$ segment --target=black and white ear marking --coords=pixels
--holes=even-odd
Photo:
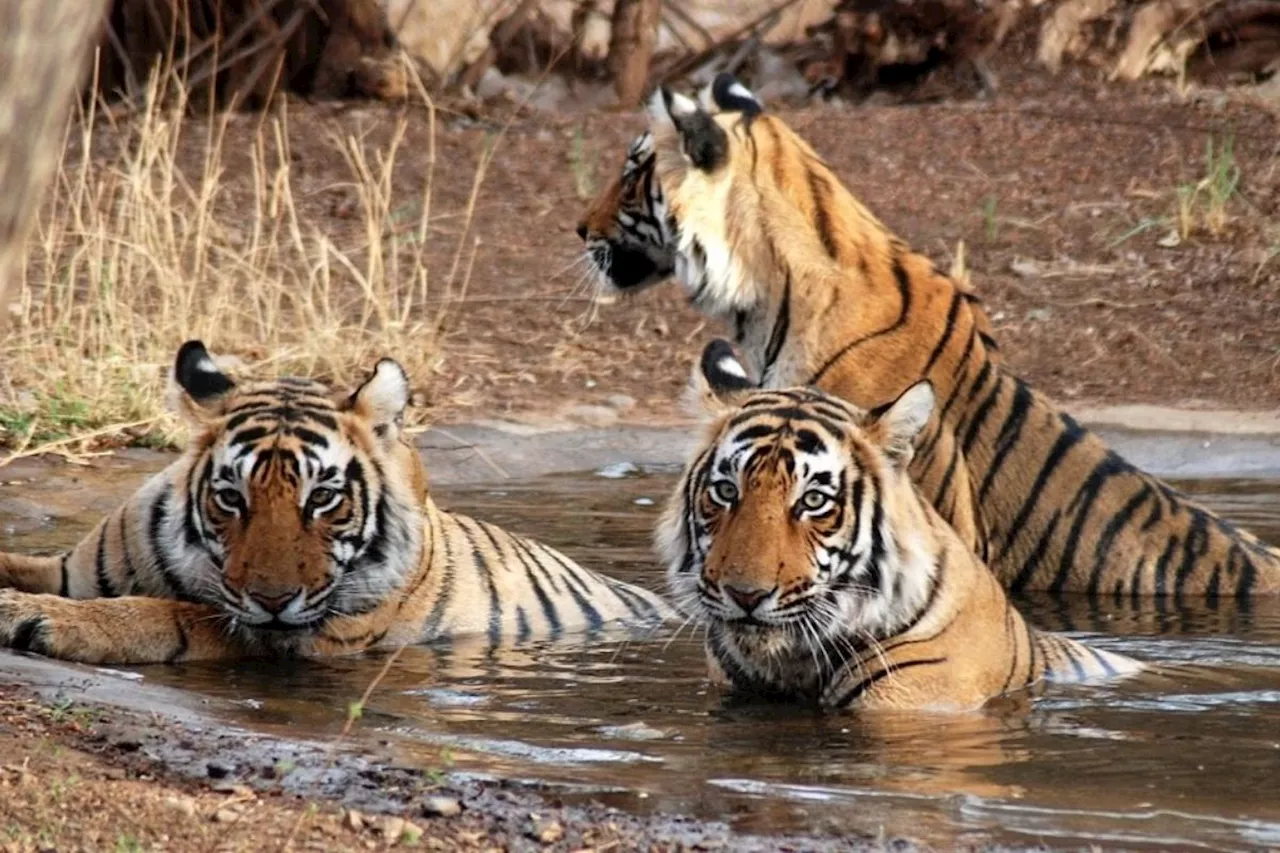
[[[935,408],[935,393],[929,380],[921,380],[904,391],[894,402],[872,413],[881,436],[882,446],[891,459],[900,464],[910,461],[916,439],[928,422]]]
[[[697,101],[661,86],[656,92],[649,103],[649,112],[653,120],[672,123],[681,138],[682,151],[696,169],[709,172],[716,170],[728,159],[728,136],[708,112],[699,107]]]
[[[742,113],[748,120],[764,112],[764,106],[750,90],[730,73],[723,72],[718,74],[710,86],[705,90],[701,99],[704,107],[707,111],[732,112]]]
[[[198,340],[189,340],[180,347],[175,360],[174,377],[179,386],[186,392],[196,404],[205,405],[212,402],[235,387],[235,383],[218,368],[202,342]]]
[[[381,437],[391,436],[394,430],[399,427],[410,397],[410,383],[406,372],[398,362],[391,358],[383,358],[375,366],[370,378],[354,391],[348,401],[348,406],[371,422],[375,433]]]
[[[700,361],[700,368],[704,378],[711,390],[718,394],[729,393],[754,389],[756,385],[750,379],[745,367],[738,358],[729,342],[721,338],[714,338],[705,346]]]

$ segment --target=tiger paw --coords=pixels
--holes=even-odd
[[[57,610],[69,602],[57,596],[24,593],[8,589],[0,590],[0,646],[49,656],[54,655],[55,637],[59,632]]]

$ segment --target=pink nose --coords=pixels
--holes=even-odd
[[[266,594],[250,591],[250,597],[260,606],[269,613],[274,615],[280,613],[296,596],[298,592],[295,591],[277,595]]]
[[[772,590],[750,589],[745,589],[728,584],[724,584],[723,589],[727,596],[748,614],[752,613],[759,604],[771,594]]]

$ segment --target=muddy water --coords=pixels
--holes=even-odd
[[[478,645],[407,649],[371,701],[359,730],[402,763],[528,781],[566,799],[591,798],[634,811],[674,811],[724,819],[754,833],[790,830],[904,836],[944,848],[964,841],[1073,848],[1092,843],[1134,849],[1246,849],[1280,843],[1280,602],[1208,607],[1154,602],[1139,610],[1102,615],[1081,600],[1030,599],[1021,603],[1037,624],[1090,637],[1094,643],[1160,664],[1160,671],[1116,686],[1051,688],[1041,699],[999,701],[984,714],[956,717],[902,714],[867,717],[822,717],[797,709],[725,703],[705,686],[700,643],[688,634],[488,650]],[[547,539],[589,564],[650,587],[662,582],[649,553],[649,533],[672,481],[669,471],[614,479],[598,476],[544,478],[535,482],[437,490],[444,504]],[[382,666],[382,657],[338,661],[139,668],[145,680],[232,700],[242,710],[233,721],[295,736],[324,737],[341,727],[347,707]],[[1179,484],[1272,541],[1280,541],[1280,482],[1214,480]],[[0,490],[0,548],[54,547],[84,532],[91,517],[65,511],[53,524],[12,501],[12,489]]]

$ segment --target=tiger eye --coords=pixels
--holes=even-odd
[[[801,499],[801,503],[806,509],[815,511],[820,509],[827,505],[831,500],[827,494],[815,489],[805,492]]]
[[[738,497],[738,490],[735,484],[726,480],[721,480],[712,485],[712,489],[714,496],[720,501],[727,504],[736,501]]]

